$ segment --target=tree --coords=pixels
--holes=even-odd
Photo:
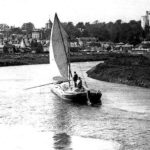
[[[67,22],[69,23],[63,23],[63,26],[66,31],[68,34],[71,40],[73,40],[77,37],[80,37],[81,33],[74,25],[72,22]]]
[[[90,25],[89,25],[88,29],[89,31],[88,32],[91,37],[95,37],[102,41],[106,41],[109,40],[109,33],[106,27],[106,24],[104,23],[96,23],[98,22],[94,23]]]
[[[143,34],[142,32],[142,28],[140,22],[138,21],[139,22],[132,20],[129,22],[130,28],[130,36],[129,43],[133,44],[134,45],[135,45],[141,42],[141,38]]]
[[[21,28],[17,27],[14,28],[14,27],[10,29],[10,34],[22,34],[22,32]]]
[[[35,30],[34,24],[30,22],[26,23],[24,23],[21,28],[23,29],[21,30],[25,30],[27,33],[31,33],[33,30],[34,28]]]
[[[0,31],[5,31],[9,30],[9,26],[6,24],[0,24]]]
[[[111,41],[116,43],[121,42],[128,43],[136,45],[136,44],[140,43],[143,38],[148,39],[150,39],[150,35],[148,26],[146,30],[145,31],[142,29],[140,21],[131,20],[129,23],[125,23],[121,21],[123,20],[117,20],[115,23],[111,22],[108,23],[100,22],[97,20],[91,24],[88,22],[84,24],[83,22],[80,22],[75,25],[71,22],[65,23],[63,23],[63,25],[66,31],[71,38],[71,39],[75,39],[77,37],[82,37],[80,36],[87,37],[95,37],[99,39],[101,41]]]

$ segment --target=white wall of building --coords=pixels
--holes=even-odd
[[[149,26],[150,26],[150,11],[146,11],[146,15],[141,17],[141,25],[143,29],[144,29],[146,25]]]

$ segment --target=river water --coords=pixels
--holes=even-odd
[[[148,89],[130,86],[99,81],[87,77],[85,72],[100,62],[85,62],[83,63],[73,63],[71,64],[73,71],[76,71],[81,77],[86,79],[87,83],[90,88],[99,89],[102,91],[102,101],[103,105],[100,107],[82,106],[63,101],[50,92],[50,86],[45,86],[28,90],[25,90],[26,88],[51,82],[51,77],[54,71],[50,68],[48,64],[44,65],[17,66],[13,67],[1,67],[0,70],[0,149],[3,150],[67,150],[141,150],[150,150],[150,89]]]

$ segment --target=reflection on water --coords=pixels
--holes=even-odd
[[[85,78],[89,87],[101,90],[103,94],[102,99],[103,103],[102,107],[81,106],[61,100],[50,92],[50,86],[41,87],[30,90],[23,90],[23,89],[34,86],[51,82],[50,79],[52,72],[49,68],[49,65],[17,66],[19,67],[6,67],[0,68],[0,124],[0,149],[5,150],[16,150],[20,149],[27,150],[35,150],[64,149],[81,150],[86,149],[93,150],[102,149],[109,150],[126,149],[130,150],[135,149],[139,150],[144,149],[150,149],[150,145],[149,141],[150,137],[149,130],[150,132],[150,89],[134,87],[118,84],[104,82],[95,80],[87,77],[85,71],[97,63],[97,62],[86,63],[86,62],[81,64],[84,74],[81,74],[77,63],[72,64],[73,71],[76,71],[80,76]]]
[[[82,149],[91,150],[118,150],[121,148],[119,144],[115,142],[89,138],[85,138],[76,136],[69,136],[68,134],[64,133],[56,133],[56,134],[52,132],[41,132],[37,131],[37,129],[30,126],[12,126],[14,127],[6,126],[2,126],[1,124],[0,129],[0,141],[1,139],[0,145],[0,149],[5,150],[84,150]]]
[[[55,109],[53,113],[55,114],[54,123],[54,129],[55,131],[64,132],[68,130],[71,125],[71,118],[70,114],[71,116],[70,109],[71,108],[62,101],[58,102],[55,102],[54,105]]]
[[[54,138],[54,149],[59,150],[84,150],[82,149],[89,150],[117,150],[122,149],[120,145],[118,143],[111,141],[106,141],[97,139],[87,138],[72,136],[72,137],[68,135],[65,133],[60,133],[55,135],[54,134],[53,140]]]
[[[54,134],[53,140],[54,138],[54,147],[56,150],[59,149],[65,149],[66,150],[70,147],[71,143],[71,137],[65,133],[60,133],[55,135]]]

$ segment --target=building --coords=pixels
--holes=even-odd
[[[50,42],[48,41],[46,41],[44,45],[43,43],[43,51],[45,52],[49,52],[49,50]]]
[[[42,34],[40,30],[36,30],[32,31],[32,39],[35,39],[40,40],[42,38]]]
[[[150,26],[150,11],[146,11],[146,15],[141,17],[141,25],[144,30],[146,26]]]
[[[45,25],[46,30],[47,29],[51,29],[52,27],[52,23],[50,19],[49,19],[47,23]]]
[[[97,38],[93,37],[79,37],[81,38],[77,38],[78,44],[81,46],[85,46],[89,43],[96,42],[97,40]]]

